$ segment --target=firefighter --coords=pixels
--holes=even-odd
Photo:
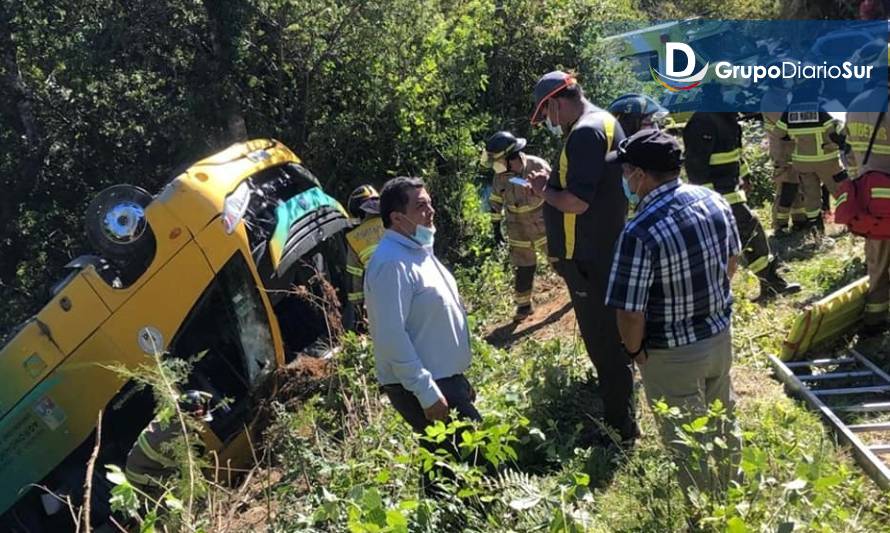
[[[651,97],[635,93],[627,93],[620,96],[609,104],[608,110],[619,122],[626,136],[629,137],[641,129],[652,128],[658,128],[658,123],[668,115],[668,111]]]
[[[792,169],[791,155],[794,150],[794,141],[776,126],[788,105],[790,97],[789,88],[784,85],[783,80],[777,80],[770,83],[762,99],[762,117],[769,149],[768,154],[773,167],[773,179],[776,189],[773,206],[773,228],[777,233],[788,231],[790,222],[792,229],[804,229],[807,225],[807,219],[801,197],[798,175]]]
[[[792,96],[791,102],[776,124],[777,135],[784,134],[783,139],[793,143],[793,150],[791,156],[792,172],[796,174],[799,183],[806,220],[806,227],[818,235],[824,234],[824,223],[822,219],[823,203],[823,184],[833,196],[840,182],[847,178],[847,173],[841,163],[841,147],[847,146],[840,131],[844,124],[826,111],[826,101],[817,97],[821,88],[812,82],[801,86]]]
[[[695,112],[685,127],[683,133],[687,176],[691,183],[711,188],[722,195],[731,206],[743,245],[743,259],[746,266],[760,280],[760,300],[779,294],[792,294],[800,291],[800,285],[786,282],[777,271],[777,260],[771,255],[768,240],[760,221],[747,205],[745,192],[742,188],[742,164],[741,157],[742,139],[741,130],[736,112]]]
[[[156,495],[165,490],[164,484],[167,479],[177,475],[178,465],[170,447],[182,434],[182,427],[175,415],[164,421],[158,416],[141,432],[126,458],[125,474],[129,482],[147,493]],[[196,420],[210,423],[213,419],[210,408],[211,394],[205,391],[189,390],[179,398],[179,410]],[[203,446],[196,434],[192,444]]]
[[[543,200],[537,197],[528,186],[512,182],[511,178],[526,179],[530,173],[541,170],[550,171],[550,165],[541,158],[526,154],[522,150],[526,145],[526,139],[516,137],[509,131],[500,131],[489,137],[482,155],[482,165],[492,168],[494,173],[492,191],[489,201],[495,241],[499,244],[504,241],[500,221],[505,220],[511,261],[515,268],[514,289],[514,299],[516,306],[515,319],[520,320],[532,313],[532,291],[537,262],[537,251],[546,252],[546,237],[543,216]]]
[[[873,179],[890,179],[890,114],[877,109],[886,109],[890,87],[885,86],[866,91],[850,103],[846,119],[846,140],[850,147],[851,168],[855,168],[852,178],[857,180],[867,178],[863,183],[868,183]],[[869,283],[863,320],[866,333],[874,334],[882,332],[886,329],[888,313],[890,309],[890,240],[870,238],[866,237],[865,252]],[[875,188],[871,193],[872,198],[886,198],[886,195],[875,194]],[[879,223],[890,226],[890,220],[885,218]],[[887,80],[886,65],[880,72]]]
[[[361,185],[350,194],[347,204],[347,209],[350,215],[357,221],[357,225],[346,234],[346,240],[348,245],[346,270],[349,275],[347,298],[353,308],[354,316],[358,319],[364,316],[363,305],[364,299],[363,286],[364,270],[384,233],[384,229],[379,211],[379,195],[375,188],[370,185]],[[361,319],[354,322],[360,323]]]

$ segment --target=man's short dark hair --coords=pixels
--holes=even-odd
[[[390,216],[392,212],[396,212],[405,213],[409,202],[408,190],[413,189],[418,189],[426,187],[424,181],[418,177],[413,177],[400,176],[391,179],[385,183],[380,193],[379,208],[383,224],[385,228],[391,227],[391,220]]]

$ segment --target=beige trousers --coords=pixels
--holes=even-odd
[[[869,278],[869,288],[866,298],[866,303],[864,315],[864,323],[868,325],[881,325],[886,323],[890,306],[890,241],[882,240],[866,239],[865,248],[867,271]]]
[[[677,462],[680,484],[685,495],[692,486],[709,493],[725,490],[737,470],[740,461],[741,445],[734,414],[735,400],[730,378],[732,359],[731,331],[727,329],[717,335],[689,345],[668,349],[651,349],[646,363],[640,366],[643,384],[651,407],[660,400],[680,410],[679,416],[661,416],[655,411],[664,444],[673,452]],[[710,454],[697,446],[691,446],[680,439],[677,429],[705,415],[715,400],[719,400],[726,409],[726,420],[710,420],[711,431],[691,434],[702,445],[719,437],[726,443],[726,450],[716,445]]]

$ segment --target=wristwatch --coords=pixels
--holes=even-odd
[[[644,353],[648,358],[648,353],[646,350],[646,343],[644,338],[640,343],[640,347],[634,352],[629,351],[627,347],[622,343],[622,347],[626,355],[631,359],[635,359],[640,353]]]

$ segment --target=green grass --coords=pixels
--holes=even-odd
[[[676,467],[658,441],[654,419],[647,408],[640,409],[644,438],[629,455],[612,455],[590,445],[599,408],[592,371],[574,332],[566,331],[545,343],[530,337],[515,343],[508,352],[481,341],[481,332],[506,319],[511,307],[503,304],[509,280],[498,265],[486,265],[500,291],[484,288],[468,273],[459,276],[473,314],[478,315],[471,378],[480,395],[477,403],[487,422],[475,432],[468,453],[480,456],[510,447],[498,472],[453,464],[460,484],[449,498],[428,501],[419,495],[421,464],[434,459],[417,447],[415,438],[373,385],[373,360],[367,339],[350,337],[328,394],[314,399],[297,412],[283,412],[273,430],[277,464],[283,475],[274,492],[278,504],[269,530],[368,531],[589,531],[682,531],[693,511],[705,531],[890,531],[890,504],[837,443],[815,414],[784,394],[767,369],[765,354],[776,352],[799,307],[862,275],[861,242],[846,234],[820,247],[777,241],[774,249],[787,260],[787,276],[804,284],[804,292],[763,307],[747,300],[757,292],[756,281],[744,272],[733,284],[737,299],[733,328],[737,364],[733,374],[740,397],[738,413],[744,438],[744,481],[731,489],[726,498],[685,504],[675,478]]]
[[[861,241],[849,235],[835,235],[819,244],[796,235],[773,240],[773,252],[784,260],[784,275],[803,284],[801,293],[763,305],[751,301],[758,291],[756,278],[743,270],[734,279],[734,385],[738,395],[737,413],[744,443],[741,466],[744,476],[724,494],[694,493],[687,503],[677,483],[678,466],[659,441],[655,418],[639,392],[638,403],[643,437],[631,452],[613,452],[596,445],[604,438],[596,379],[571,316],[563,316],[567,296],[561,281],[546,265],[539,270],[537,327],[524,324],[522,334],[511,334],[511,276],[504,249],[494,249],[478,231],[468,249],[468,266],[454,271],[470,312],[474,360],[468,376],[479,393],[477,403],[485,422],[473,427],[459,422],[432,427],[427,439],[452,438],[460,429],[462,462],[425,451],[376,385],[371,340],[349,333],[329,375],[307,389],[290,387],[295,395],[273,406],[274,415],[249,483],[235,491],[203,484],[200,493],[209,510],[197,517],[176,515],[187,530],[225,530],[395,532],[422,531],[619,531],[623,532],[684,531],[691,522],[704,531],[890,531],[890,503],[826,429],[818,416],[787,395],[771,376],[766,355],[776,353],[801,308],[864,274]],[[715,408],[709,416],[693,421],[681,435],[695,454],[720,443],[712,429],[722,414]],[[829,356],[854,344],[873,353],[888,353],[890,337],[862,340],[855,333],[815,350]],[[422,497],[421,477],[431,475],[433,465],[451,470],[454,481],[442,480],[443,498],[432,500]],[[140,502],[133,496],[128,508],[138,516]],[[158,516],[150,511],[142,517],[146,524]]]

